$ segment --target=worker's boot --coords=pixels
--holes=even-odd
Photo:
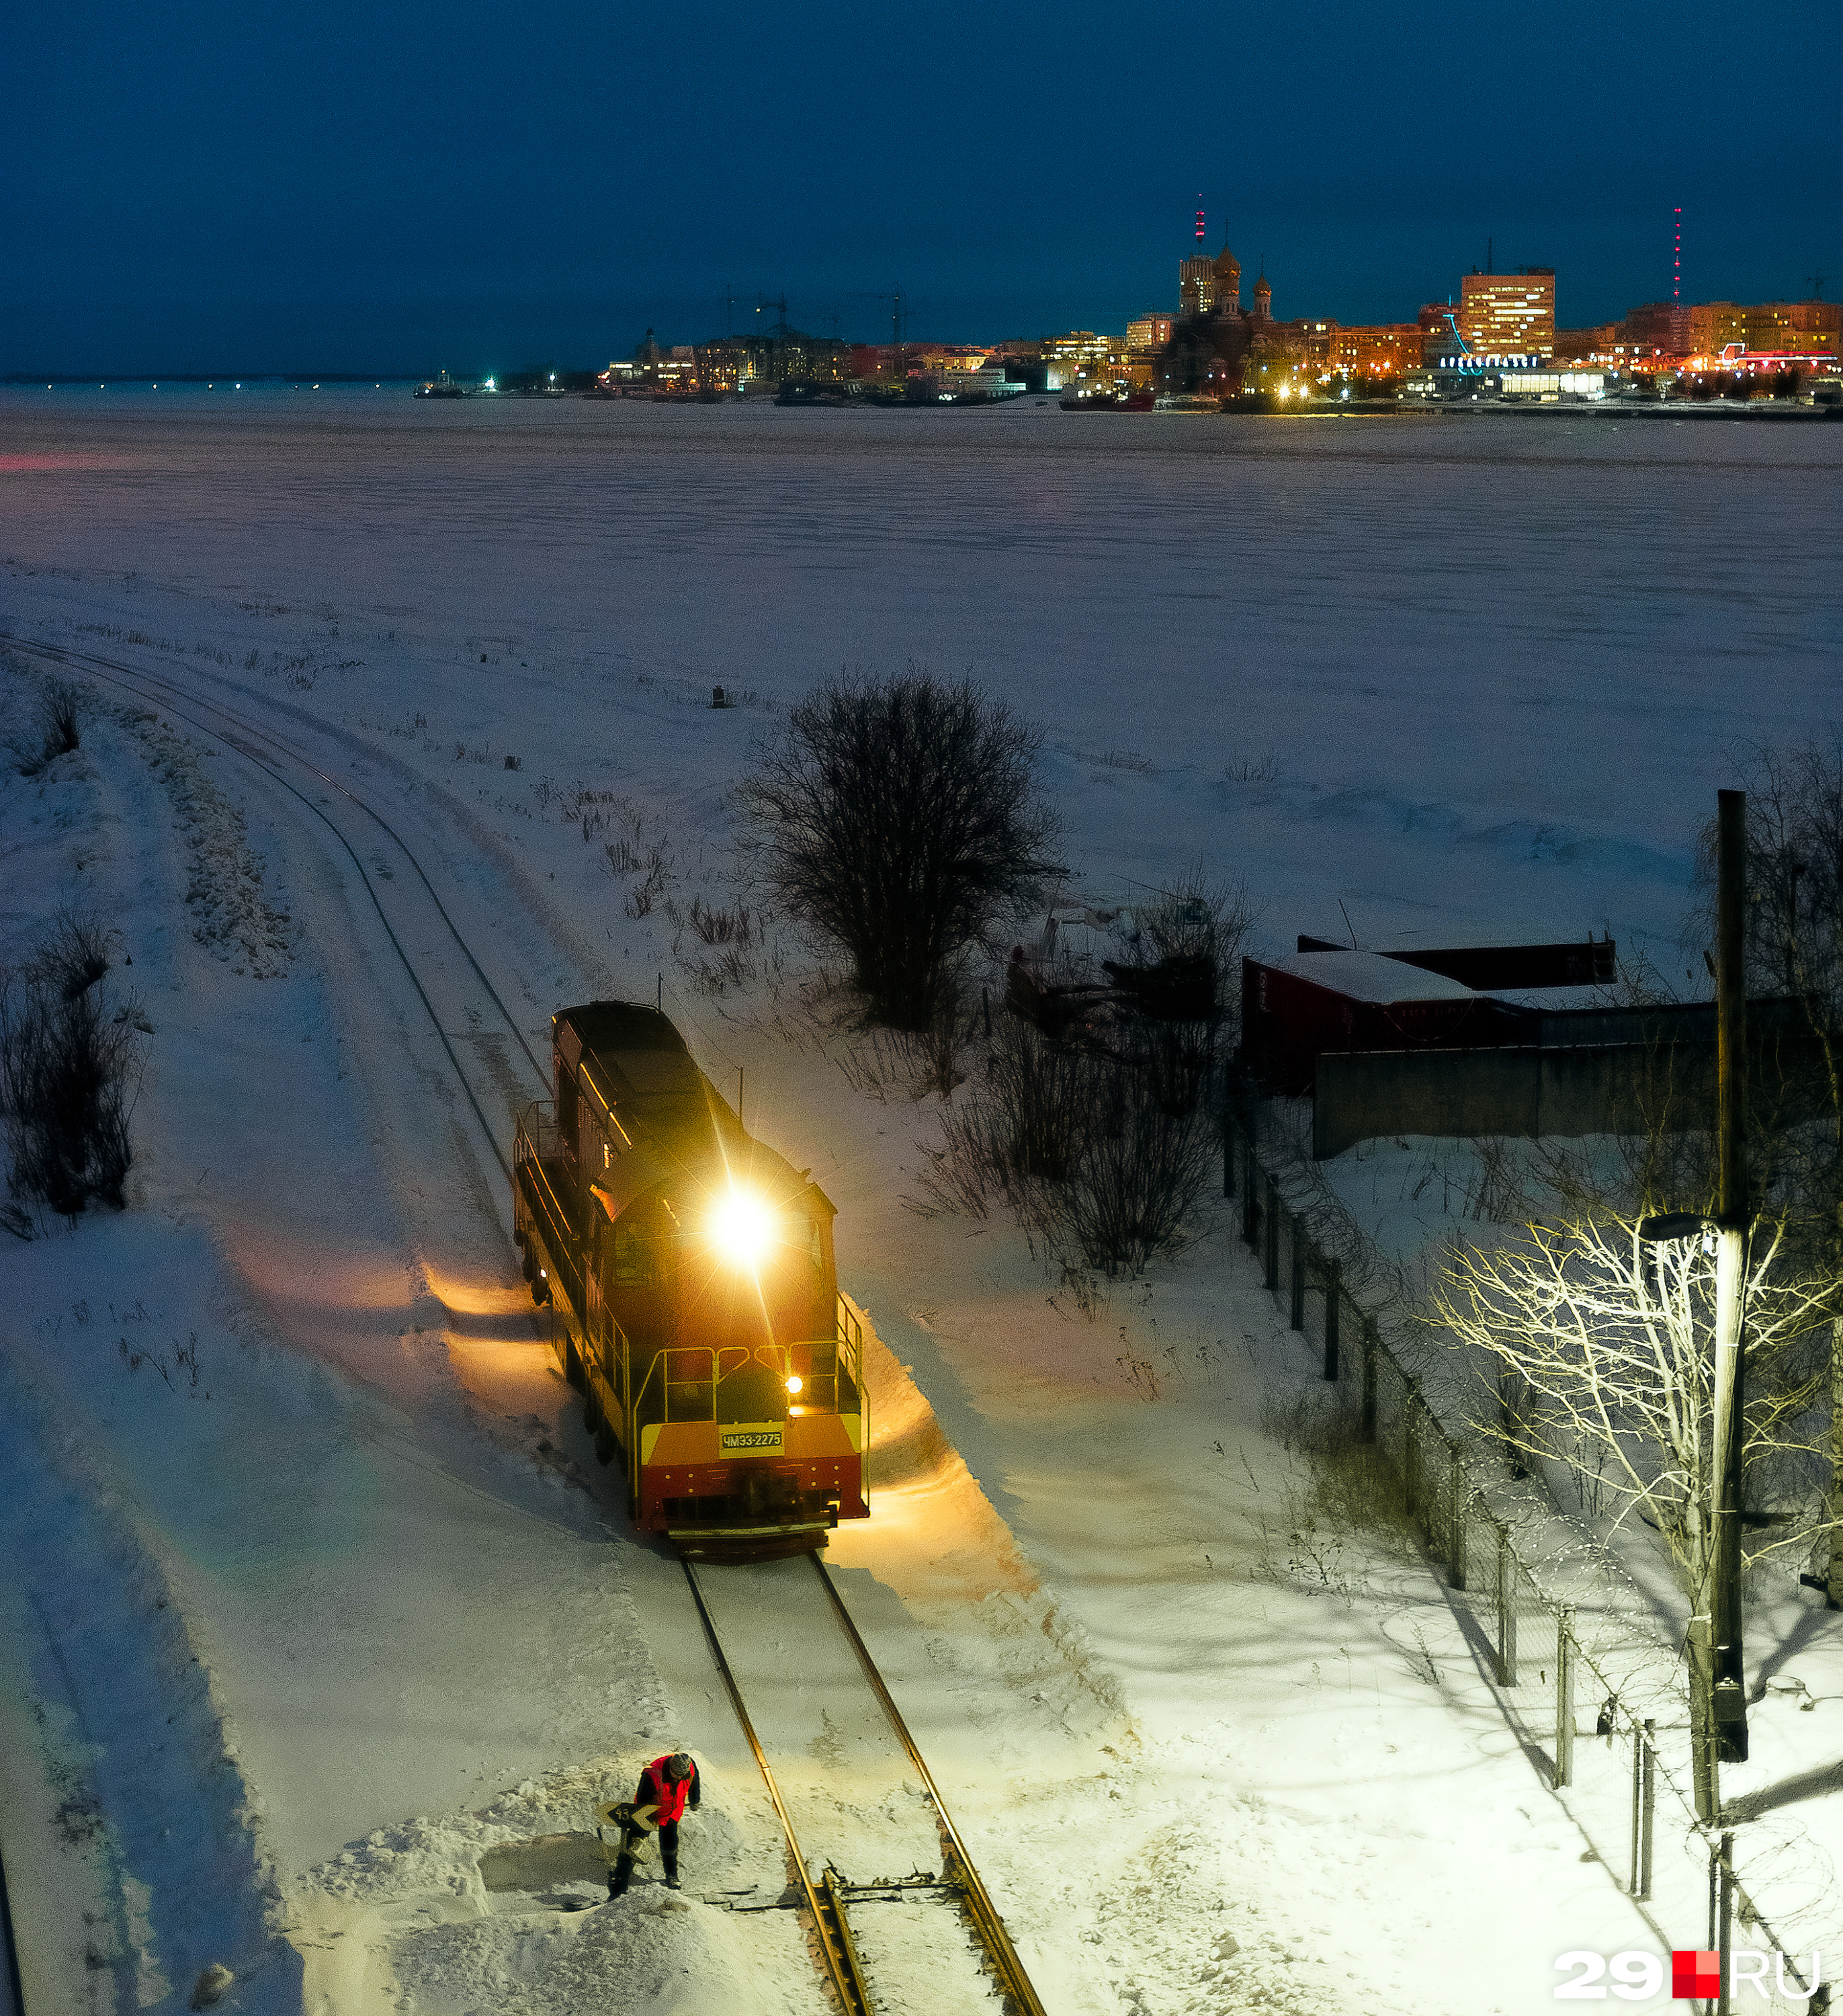
[[[629,1885],[634,1866],[632,1858],[626,1854],[617,1856],[609,1877],[609,1896],[611,1900],[618,1898],[625,1893]]]
[[[676,1890],[682,1887],[679,1877],[677,1863],[675,1859],[664,1861],[664,1880],[668,1888]]]

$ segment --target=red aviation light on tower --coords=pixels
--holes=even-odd
[[[1681,261],[1681,206],[1674,207],[1673,290],[1672,294],[1673,302],[1680,301]]]

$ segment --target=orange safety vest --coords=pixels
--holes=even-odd
[[[635,1802],[636,1805],[656,1805],[655,1825],[661,1827],[679,1821],[684,1815],[690,1790],[696,1777],[695,1770],[685,1779],[675,1781],[668,1777],[666,1768],[672,1752],[657,1759],[644,1768],[641,1778],[642,1797]]]

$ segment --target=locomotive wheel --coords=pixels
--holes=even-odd
[[[571,1335],[567,1339],[565,1355],[565,1369],[567,1382],[572,1387],[581,1391],[585,1384],[583,1366],[574,1337]]]
[[[603,1414],[599,1394],[591,1383],[585,1388],[583,1414],[584,1427],[592,1434],[598,1433],[603,1424]]]
[[[607,1467],[613,1460],[617,1445],[617,1440],[612,1427],[604,1420],[600,1425],[596,1438],[596,1453],[599,1463]]]
[[[541,1307],[550,1300],[550,1290],[547,1280],[539,1277],[531,1281],[531,1291],[535,1304]]]
[[[535,1279],[536,1273],[536,1265],[527,1247],[524,1253],[521,1262],[521,1271],[525,1280],[529,1282]]]

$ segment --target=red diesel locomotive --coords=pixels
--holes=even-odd
[[[633,1522],[692,1557],[763,1557],[819,1547],[839,1518],[867,1517],[863,1463],[867,1418],[859,1317],[837,1290],[831,1202],[805,1172],[747,1134],[662,1013],[643,1005],[598,1001],[553,1017],[555,1103],[528,1108],[518,1125],[514,1173],[515,1235],[535,1298],[553,1312],[552,1344],[567,1379],[584,1394],[584,1417],[603,1463],[622,1460]]]

